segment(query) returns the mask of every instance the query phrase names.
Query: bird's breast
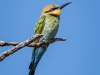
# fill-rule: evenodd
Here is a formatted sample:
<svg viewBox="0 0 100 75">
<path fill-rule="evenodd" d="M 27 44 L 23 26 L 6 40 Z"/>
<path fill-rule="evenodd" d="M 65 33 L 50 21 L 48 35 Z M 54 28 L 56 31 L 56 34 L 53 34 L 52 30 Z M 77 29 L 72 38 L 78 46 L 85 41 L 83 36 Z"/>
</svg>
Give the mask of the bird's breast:
<svg viewBox="0 0 100 75">
<path fill-rule="evenodd" d="M 56 36 L 59 26 L 59 18 L 57 17 L 46 17 L 45 22 L 45 24 L 42 34 L 44 34 L 43 38 L 46 39 L 52 39 Z"/>
</svg>

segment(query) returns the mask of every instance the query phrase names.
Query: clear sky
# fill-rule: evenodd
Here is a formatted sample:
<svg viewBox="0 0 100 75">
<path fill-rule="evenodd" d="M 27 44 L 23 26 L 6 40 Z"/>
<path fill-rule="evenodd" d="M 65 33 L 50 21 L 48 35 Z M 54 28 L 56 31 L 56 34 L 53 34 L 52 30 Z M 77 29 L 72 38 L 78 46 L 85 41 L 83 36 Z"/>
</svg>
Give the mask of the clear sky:
<svg viewBox="0 0 100 75">
<path fill-rule="evenodd" d="M 56 4 L 61 5 L 67 2 L 73 2 L 73 3 L 63 9 L 62 12 L 60 20 L 60 24 L 59 31 L 56 37 L 60 37 L 67 38 L 67 41 L 63 42 L 57 42 L 53 44 L 50 45 L 48 49 L 45 53 L 40 62 L 37 68 L 35 75 L 100 75 L 100 0 L 53 0 L 0 0 L 0 40 L 6 41 L 11 42 L 9 41 L 14 41 L 19 42 L 23 41 L 27 39 L 33 35 L 33 29 L 40 15 L 41 11 L 44 7 L 45 6 L 49 4 Z M 26 47 L 8 57 L 0 63 L 0 75 L 28 75 L 29 69 L 28 71 L 28 67 L 30 63 L 31 58 L 32 48 Z M 0 53 L 1 53 L 11 48 L 12 46 L 6 47 L 8 46 L 4 47 L 0 47 Z"/>
</svg>

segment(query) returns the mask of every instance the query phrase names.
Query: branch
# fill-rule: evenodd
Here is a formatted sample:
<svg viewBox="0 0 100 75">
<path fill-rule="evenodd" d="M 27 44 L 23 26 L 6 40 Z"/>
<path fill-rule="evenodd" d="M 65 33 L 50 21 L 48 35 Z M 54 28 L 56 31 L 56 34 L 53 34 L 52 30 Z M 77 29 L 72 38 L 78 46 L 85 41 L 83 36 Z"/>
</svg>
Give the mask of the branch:
<svg viewBox="0 0 100 75">
<path fill-rule="evenodd" d="M 43 35 L 42 34 L 38 34 L 33 36 L 32 37 L 25 41 L 20 43 L 17 45 L 6 51 L 1 54 L 0 55 L 0 61 L 1 61 L 6 57 L 12 54 L 22 48 L 31 43 L 37 39 L 41 38 Z"/>
<path fill-rule="evenodd" d="M 66 41 L 66 39 L 64 38 L 55 38 L 51 40 L 43 40 L 42 42 L 35 44 L 29 44 L 28 47 L 39 47 L 50 44 L 51 43 L 53 43 L 59 41 Z"/>
<path fill-rule="evenodd" d="M 49 44 L 54 42 L 61 41 L 65 41 L 67 39 L 63 38 L 55 38 L 51 40 L 45 40 L 40 43 L 35 44 L 31 43 L 33 44 L 28 44 L 25 46 L 30 47 L 41 47 L 43 45 Z M 6 46 L 11 46 L 9 45 L 15 46 L 19 44 L 21 42 L 8 42 L 0 41 L 0 46 L 3 46 L 1 47 Z"/>
<path fill-rule="evenodd" d="M 23 42 L 19 43 L 20 42 L 8 42 L 0 41 L 0 46 L 7 46 L 11 45 L 15 46 L 10 49 L 6 51 L 1 54 L 0 55 L 0 61 L 1 61 L 6 57 L 12 54 L 22 48 L 26 46 L 31 47 L 39 47 L 50 44 L 51 43 L 59 41 L 65 41 L 67 39 L 63 38 L 55 38 L 51 40 L 43 40 L 42 42 L 35 44 L 29 44 L 31 43 L 35 40 L 42 37 L 43 35 L 42 34 L 38 34 L 38 35 L 33 36 L 27 40 Z"/>
</svg>

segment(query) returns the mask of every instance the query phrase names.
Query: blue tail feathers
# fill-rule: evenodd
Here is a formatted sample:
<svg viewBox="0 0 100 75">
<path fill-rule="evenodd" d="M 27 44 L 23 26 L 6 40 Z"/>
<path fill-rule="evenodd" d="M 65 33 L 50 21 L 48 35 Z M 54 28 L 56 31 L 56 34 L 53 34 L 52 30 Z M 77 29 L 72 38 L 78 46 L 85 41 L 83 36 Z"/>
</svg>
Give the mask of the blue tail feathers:
<svg viewBox="0 0 100 75">
<path fill-rule="evenodd" d="M 47 48 L 43 47 L 39 47 L 41 48 L 33 48 L 32 57 L 31 62 L 29 66 L 30 72 L 29 70 L 29 75 L 34 75 L 35 71 L 36 68 L 40 60 Z"/>
</svg>

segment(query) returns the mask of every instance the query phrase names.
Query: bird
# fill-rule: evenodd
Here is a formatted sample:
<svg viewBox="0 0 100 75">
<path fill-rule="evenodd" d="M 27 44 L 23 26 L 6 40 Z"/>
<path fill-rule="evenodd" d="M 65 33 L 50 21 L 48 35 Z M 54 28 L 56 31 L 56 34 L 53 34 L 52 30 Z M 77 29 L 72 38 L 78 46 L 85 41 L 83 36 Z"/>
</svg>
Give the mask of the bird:
<svg viewBox="0 0 100 75">
<path fill-rule="evenodd" d="M 68 2 L 64 4 L 60 6 L 59 6 L 56 4 L 51 4 L 47 6 L 44 7 L 41 13 L 40 17 L 36 23 L 34 30 L 34 35 L 38 34 L 42 34 L 45 35 L 41 38 L 34 41 L 34 44 L 42 42 L 44 40 L 49 40 L 54 39 L 58 31 L 60 19 L 60 15 L 63 8 L 68 5 L 72 3 L 73 2 Z M 45 45 L 38 48 L 34 47 L 33 46 L 32 55 L 31 61 L 29 67 L 29 74 L 27 75 L 34 75 L 35 73 L 36 68 L 43 55 L 47 49 L 49 45 L 50 44 L 46 45 Z"/>
</svg>

